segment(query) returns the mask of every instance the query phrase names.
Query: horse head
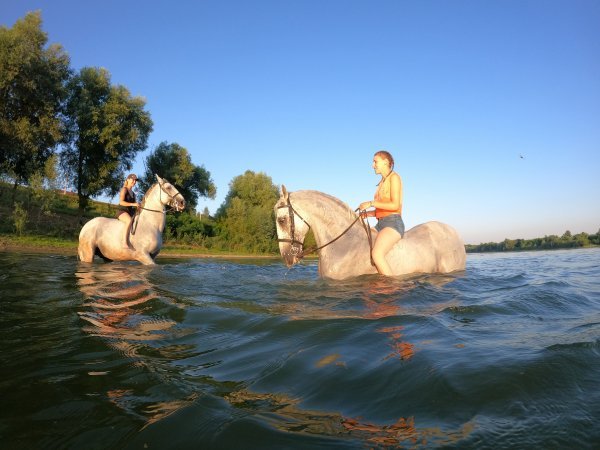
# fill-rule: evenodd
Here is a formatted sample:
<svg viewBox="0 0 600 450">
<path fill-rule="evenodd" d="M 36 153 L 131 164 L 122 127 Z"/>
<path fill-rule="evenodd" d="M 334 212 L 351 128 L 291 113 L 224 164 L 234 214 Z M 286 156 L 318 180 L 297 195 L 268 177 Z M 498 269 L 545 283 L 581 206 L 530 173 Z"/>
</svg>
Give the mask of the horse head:
<svg viewBox="0 0 600 450">
<path fill-rule="evenodd" d="M 310 227 L 294 207 L 290 199 L 290 195 L 287 191 L 284 185 L 281 186 L 281 195 L 276 203 L 274 208 L 276 220 L 276 228 L 278 239 L 280 252 L 287 266 L 290 267 L 299 262 L 303 255 L 303 251 L 304 239 Z"/>
<path fill-rule="evenodd" d="M 168 206 L 178 212 L 182 211 L 185 207 L 185 200 L 181 193 L 174 187 L 171 183 L 157 175 L 155 175 L 160 189 L 160 200 L 163 205 Z M 165 196 L 162 195 L 164 192 Z"/>
</svg>

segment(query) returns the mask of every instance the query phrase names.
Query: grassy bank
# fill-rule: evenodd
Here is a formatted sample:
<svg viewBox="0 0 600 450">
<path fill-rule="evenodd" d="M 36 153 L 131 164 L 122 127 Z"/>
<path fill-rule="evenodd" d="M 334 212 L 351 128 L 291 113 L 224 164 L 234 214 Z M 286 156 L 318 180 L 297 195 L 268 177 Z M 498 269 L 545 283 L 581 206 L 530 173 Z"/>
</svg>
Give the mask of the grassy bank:
<svg viewBox="0 0 600 450">
<path fill-rule="evenodd" d="M 0 182 L 0 251 L 17 251 L 38 252 L 71 255 L 77 255 L 78 235 L 81 227 L 92 218 L 100 216 L 115 217 L 117 205 L 91 200 L 88 209 L 82 213 L 78 209 L 77 195 L 60 191 L 43 190 L 37 191 L 19 185 L 15 190 L 11 185 Z M 159 255 L 173 257 L 210 257 L 277 258 L 277 255 L 271 255 L 230 252 L 166 240 Z M 22 221 L 19 227 L 15 221 L 20 213 Z"/>
<path fill-rule="evenodd" d="M 0 234 L 0 251 L 54 254 L 67 255 L 76 255 L 78 242 L 76 240 L 42 236 L 17 236 L 4 234 Z M 164 245 L 158 257 L 174 257 L 191 258 L 195 257 L 228 258 L 267 258 L 279 259 L 279 255 L 263 255 L 235 253 L 220 251 L 208 250 L 204 248 L 186 245 Z"/>
</svg>

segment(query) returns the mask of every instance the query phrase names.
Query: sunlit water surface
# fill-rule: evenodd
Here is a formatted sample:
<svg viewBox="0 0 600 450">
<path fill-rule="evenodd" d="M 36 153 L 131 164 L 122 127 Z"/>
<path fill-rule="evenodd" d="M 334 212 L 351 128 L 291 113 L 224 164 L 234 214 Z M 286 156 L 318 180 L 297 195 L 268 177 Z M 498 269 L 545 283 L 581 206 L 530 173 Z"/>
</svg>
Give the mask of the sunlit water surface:
<svg viewBox="0 0 600 450">
<path fill-rule="evenodd" d="M 483 448 L 600 448 L 600 248 L 568 251 L 470 255 L 465 273 L 448 276 L 421 276 L 398 280 L 367 276 L 343 282 L 320 281 L 314 261 L 288 269 L 278 260 L 161 259 L 155 268 L 132 263 L 79 263 L 74 257 L 0 253 L 0 358 L 1 384 L 0 435 L 2 448 L 248 449 Z"/>
</svg>

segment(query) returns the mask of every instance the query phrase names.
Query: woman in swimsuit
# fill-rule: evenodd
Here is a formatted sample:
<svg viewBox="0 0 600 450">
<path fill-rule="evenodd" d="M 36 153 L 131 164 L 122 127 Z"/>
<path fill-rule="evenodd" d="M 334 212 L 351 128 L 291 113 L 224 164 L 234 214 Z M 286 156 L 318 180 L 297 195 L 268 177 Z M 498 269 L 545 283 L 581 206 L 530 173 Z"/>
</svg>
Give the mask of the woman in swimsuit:
<svg viewBox="0 0 600 450">
<path fill-rule="evenodd" d="M 381 175 L 381 180 L 378 184 L 374 200 L 363 202 L 359 205 L 359 210 L 364 212 L 364 217 L 375 217 L 379 220 L 375 228 L 379 231 L 372 250 L 373 260 L 380 274 L 388 276 L 394 275 L 385 257 L 388 252 L 404 235 L 404 225 L 401 214 L 402 210 L 402 181 L 400 176 L 393 171 L 394 163 L 392 155 L 386 151 L 377 151 L 373 159 L 373 166 L 375 173 Z M 372 210 L 364 211 L 368 208 L 375 208 Z"/>
<path fill-rule="evenodd" d="M 131 227 L 132 219 L 135 216 L 137 208 L 139 207 L 139 203 L 137 203 L 135 194 L 132 190 L 137 181 L 137 176 L 134 174 L 129 174 L 126 179 L 120 191 L 120 199 L 119 204 L 121 207 L 117 214 L 118 219 L 126 225 L 122 244 L 123 248 L 129 249 L 128 240 L 129 232 Z"/>
</svg>

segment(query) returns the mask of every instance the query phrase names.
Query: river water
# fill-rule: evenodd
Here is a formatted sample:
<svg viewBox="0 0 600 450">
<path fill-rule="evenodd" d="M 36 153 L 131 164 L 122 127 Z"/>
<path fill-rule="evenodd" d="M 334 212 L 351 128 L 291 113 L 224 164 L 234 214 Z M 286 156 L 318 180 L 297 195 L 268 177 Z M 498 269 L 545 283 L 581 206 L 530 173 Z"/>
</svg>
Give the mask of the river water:
<svg viewBox="0 0 600 450">
<path fill-rule="evenodd" d="M 467 271 L 458 275 L 383 279 L 373 275 L 335 283 L 318 279 L 316 262 L 306 262 L 289 270 L 278 260 L 160 259 L 154 268 L 133 263 L 83 264 L 70 256 L 0 253 L 0 396 L 0 445 L 5 449 L 326 449 L 429 448 L 517 449 L 600 448 L 600 248 L 563 251 L 468 255 Z"/>
</svg>

